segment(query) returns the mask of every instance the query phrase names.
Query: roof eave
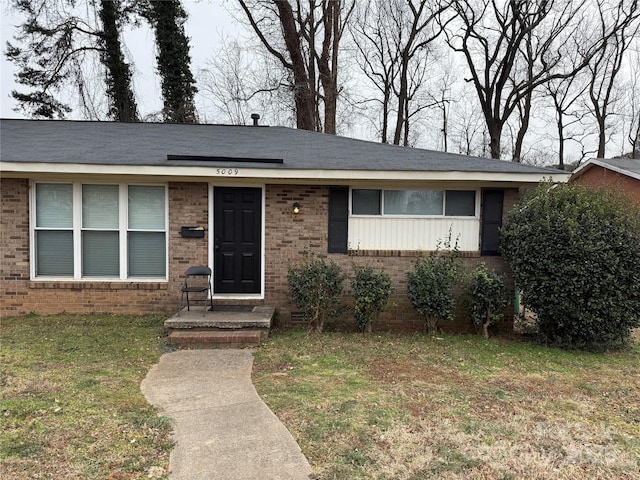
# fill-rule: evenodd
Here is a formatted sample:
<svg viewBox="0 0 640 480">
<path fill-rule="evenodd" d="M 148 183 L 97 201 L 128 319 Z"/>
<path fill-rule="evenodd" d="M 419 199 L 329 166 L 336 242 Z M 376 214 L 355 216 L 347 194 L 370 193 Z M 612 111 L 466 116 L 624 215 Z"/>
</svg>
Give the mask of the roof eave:
<svg viewBox="0 0 640 480">
<path fill-rule="evenodd" d="M 15 162 L 5 161 L 0 163 L 0 172 L 5 176 L 18 177 L 22 176 L 31 177 L 40 175 L 73 176 L 126 176 L 163 178 L 170 179 L 174 178 L 211 181 L 215 178 L 252 179 L 260 179 L 334 181 L 340 180 L 363 181 L 464 181 L 526 183 L 536 183 L 544 180 L 563 183 L 569 180 L 570 172 L 553 171 L 536 173 L 530 172 L 502 172 L 449 170 L 443 171 L 386 170 L 382 171 L 367 170 L 252 168 L 239 167 L 153 166 L 87 164 L 24 162 Z"/>
</svg>

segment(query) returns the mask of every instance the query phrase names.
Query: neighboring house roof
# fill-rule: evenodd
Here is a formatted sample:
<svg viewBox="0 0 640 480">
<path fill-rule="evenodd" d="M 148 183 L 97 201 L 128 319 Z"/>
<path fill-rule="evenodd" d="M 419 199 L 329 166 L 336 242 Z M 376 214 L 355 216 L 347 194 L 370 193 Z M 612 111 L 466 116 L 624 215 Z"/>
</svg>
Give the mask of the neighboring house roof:
<svg viewBox="0 0 640 480">
<path fill-rule="evenodd" d="M 165 123 L 132 123 L 2 119 L 0 123 L 0 158 L 3 172 L 45 172 L 137 174 L 175 176 L 208 176 L 213 168 L 230 167 L 241 168 L 246 175 L 278 178 L 421 179 L 454 180 L 477 179 L 532 182 L 546 177 L 565 182 L 568 177 L 565 172 L 510 162 L 371 142 L 283 127 L 173 124 Z"/>
<path fill-rule="evenodd" d="M 640 180 L 640 159 L 634 159 L 617 158 L 613 159 L 592 159 L 579 167 L 573 172 L 572 179 L 577 178 L 595 166 L 599 166 L 608 170 Z"/>
</svg>

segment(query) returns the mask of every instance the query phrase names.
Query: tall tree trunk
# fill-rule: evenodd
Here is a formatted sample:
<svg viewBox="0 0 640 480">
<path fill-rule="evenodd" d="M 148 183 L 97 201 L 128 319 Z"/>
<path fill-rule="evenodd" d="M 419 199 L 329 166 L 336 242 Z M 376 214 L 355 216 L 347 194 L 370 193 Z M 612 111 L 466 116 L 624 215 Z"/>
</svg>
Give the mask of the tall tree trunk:
<svg viewBox="0 0 640 480">
<path fill-rule="evenodd" d="M 532 96 L 530 91 L 525 97 L 525 105 L 523 111 L 521 115 L 521 122 L 520 127 L 517 133 L 515 146 L 512 161 L 517 163 L 521 163 L 522 150 L 524 139 L 529 126 L 531 105 L 531 98 Z"/>
<path fill-rule="evenodd" d="M 151 0 L 148 16 L 154 26 L 157 46 L 157 66 L 161 79 L 161 86 L 164 103 L 163 114 L 166 122 L 185 123 L 197 123 L 194 95 L 197 90 L 195 86 L 195 81 L 190 69 L 190 60 L 188 39 L 185 34 L 184 25 L 186 14 L 179 0 Z"/>
<path fill-rule="evenodd" d="M 384 87 L 383 102 L 382 123 L 381 142 L 386 144 L 388 141 L 389 113 L 389 106 L 391 91 L 391 87 L 389 83 L 386 83 Z"/>
<path fill-rule="evenodd" d="M 297 128 L 311 131 L 315 130 L 314 113 L 314 98 L 307 73 L 299 37 L 296 27 L 293 10 L 288 1 L 275 1 L 279 14 L 279 18 L 283 33 L 285 44 L 291 59 L 292 69 L 294 76 L 294 95 L 296 110 Z"/>
<path fill-rule="evenodd" d="M 122 52 L 118 25 L 120 14 L 118 1 L 108 0 L 100 0 L 99 16 L 103 26 L 103 32 L 101 38 L 104 49 L 102 60 L 106 68 L 106 76 L 107 94 L 110 100 L 110 116 L 120 122 L 133 122 L 138 120 L 137 106 L 131 86 L 131 72 Z"/>
<path fill-rule="evenodd" d="M 640 159 L 640 119 L 638 117 L 635 131 L 635 135 L 630 135 L 630 139 L 632 146 L 631 158 L 636 159 Z"/>
<path fill-rule="evenodd" d="M 490 139 L 490 143 L 489 145 L 491 158 L 496 159 L 501 159 L 501 142 L 502 126 L 499 122 L 491 121 L 487 126 L 489 133 Z"/>
<path fill-rule="evenodd" d="M 402 52 L 402 58 L 400 74 L 400 88 L 398 93 L 397 116 L 393 142 L 395 145 L 399 145 L 405 120 L 404 115 L 407 109 L 408 97 L 408 63 L 409 61 L 406 50 Z"/>
<path fill-rule="evenodd" d="M 336 134 L 337 85 L 337 47 L 339 40 L 337 37 L 339 35 L 338 28 L 340 9 L 341 8 L 339 0 L 327 2 L 325 11 L 323 16 L 324 30 L 324 35 L 321 55 L 318 63 L 318 67 L 324 95 L 323 101 L 324 105 L 324 133 Z"/>
<path fill-rule="evenodd" d="M 562 112 L 558 112 L 557 128 L 558 132 L 559 144 L 559 162 L 558 164 L 560 169 L 565 170 L 564 159 L 564 145 L 565 141 L 564 134 L 564 125 L 563 116 Z"/>
</svg>

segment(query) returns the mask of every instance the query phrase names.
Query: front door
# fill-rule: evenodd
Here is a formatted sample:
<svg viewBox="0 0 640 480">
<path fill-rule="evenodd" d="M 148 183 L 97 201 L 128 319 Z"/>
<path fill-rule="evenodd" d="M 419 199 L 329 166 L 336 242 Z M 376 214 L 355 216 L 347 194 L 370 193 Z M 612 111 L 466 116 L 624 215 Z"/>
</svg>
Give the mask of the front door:
<svg viewBox="0 0 640 480">
<path fill-rule="evenodd" d="M 261 246 L 262 190 L 258 188 L 222 187 L 214 187 L 214 292 L 228 294 L 255 294 L 261 292 Z"/>
</svg>

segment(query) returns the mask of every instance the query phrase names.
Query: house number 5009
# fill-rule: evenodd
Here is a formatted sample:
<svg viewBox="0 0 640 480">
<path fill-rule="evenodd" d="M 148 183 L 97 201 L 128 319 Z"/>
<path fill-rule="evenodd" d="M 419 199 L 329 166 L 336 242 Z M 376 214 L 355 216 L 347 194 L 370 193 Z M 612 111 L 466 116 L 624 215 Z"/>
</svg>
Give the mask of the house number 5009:
<svg viewBox="0 0 640 480">
<path fill-rule="evenodd" d="M 218 175 L 227 175 L 231 176 L 240 174 L 239 173 L 239 169 L 235 168 L 236 169 L 231 168 L 227 169 L 222 169 L 218 168 L 216 171 L 217 176 Z"/>
</svg>

